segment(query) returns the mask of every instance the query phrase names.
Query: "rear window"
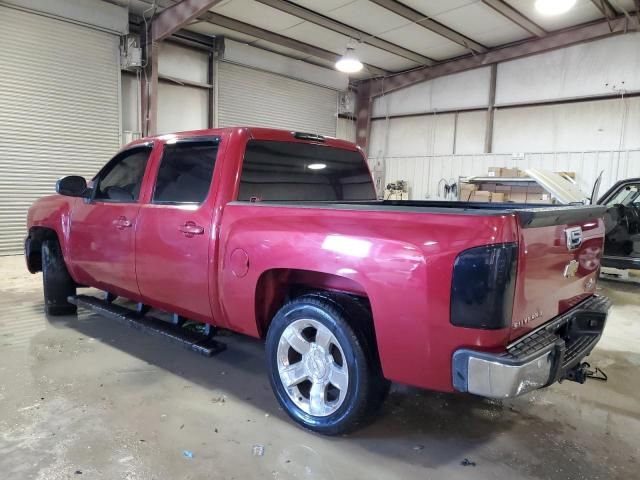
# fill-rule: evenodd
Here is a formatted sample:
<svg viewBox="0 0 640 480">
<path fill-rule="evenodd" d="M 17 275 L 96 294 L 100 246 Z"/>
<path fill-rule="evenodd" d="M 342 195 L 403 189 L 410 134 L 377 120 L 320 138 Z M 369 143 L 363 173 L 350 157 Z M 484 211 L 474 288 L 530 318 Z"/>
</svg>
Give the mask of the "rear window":
<svg viewBox="0 0 640 480">
<path fill-rule="evenodd" d="M 248 142 L 243 163 L 238 200 L 249 201 L 348 201 L 371 200 L 376 199 L 371 176 L 361 153 L 320 145 L 301 143 L 252 140 Z"/>
</svg>

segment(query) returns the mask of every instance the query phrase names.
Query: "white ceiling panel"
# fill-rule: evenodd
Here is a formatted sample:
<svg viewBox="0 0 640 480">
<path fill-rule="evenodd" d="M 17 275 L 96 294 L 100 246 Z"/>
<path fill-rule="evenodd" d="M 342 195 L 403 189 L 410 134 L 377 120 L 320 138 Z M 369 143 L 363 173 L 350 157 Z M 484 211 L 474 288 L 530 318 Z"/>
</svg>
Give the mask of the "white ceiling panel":
<svg viewBox="0 0 640 480">
<path fill-rule="evenodd" d="M 343 6 L 353 2 L 354 0 L 289 0 L 291 3 L 295 3 L 308 9 L 321 13 L 325 14 L 335 9 Z"/>
<path fill-rule="evenodd" d="M 280 34 L 282 34 L 299 41 L 320 47 L 333 52 L 340 53 L 344 53 L 348 44 L 350 39 L 348 37 L 311 23 L 305 22 L 304 24 L 298 25 L 288 29 Z M 365 44 L 359 44 L 356 50 L 359 57 L 363 62 L 388 70 L 395 71 L 416 67 L 418 64 L 399 56 Z"/>
<path fill-rule="evenodd" d="M 426 14 L 430 17 L 456 10 L 464 6 L 480 2 L 480 0 L 401 0 L 402 3 L 415 10 Z"/>
<path fill-rule="evenodd" d="M 597 9 L 591 0 L 577 0 L 576 5 L 567 12 L 563 14 L 554 16 L 548 16 L 541 14 L 537 11 L 533 0 L 506 0 L 507 3 L 544 29 L 548 31 L 552 31 L 577 25 L 598 19 L 603 17 L 602 13 Z"/>
<path fill-rule="evenodd" d="M 252 0 L 235 0 L 217 4 L 211 11 L 229 17 L 257 26 L 275 33 L 279 33 L 293 26 L 305 22 L 299 18 Z"/>
<path fill-rule="evenodd" d="M 434 55 L 436 59 L 460 55 L 465 52 L 463 48 L 451 41 L 394 13 L 367 0 L 355 0 L 343 6 L 324 13 L 329 17 L 370 34 L 391 42 L 418 53 L 428 56 Z M 366 15 L 361 14 L 366 11 Z"/>
<path fill-rule="evenodd" d="M 412 22 L 382 7 L 367 0 L 355 0 L 341 7 L 332 10 L 325 15 L 349 25 L 374 35 L 384 31 L 401 27 Z"/>
<path fill-rule="evenodd" d="M 491 8 L 482 3 L 472 3 L 438 14 L 432 17 L 437 21 L 458 32 L 488 47 L 492 47 L 524 39 L 531 36 L 531 34 Z M 430 14 L 425 7 L 423 13 Z"/>
<path fill-rule="evenodd" d="M 410 50 L 436 60 L 441 60 L 458 56 L 469 52 L 466 48 L 453 42 L 447 40 L 443 37 L 415 24 L 410 24 L 401 28 L 378 35 L 379 38 L 386 40 L 392 43 L 400 45 Z"/>
</svg>

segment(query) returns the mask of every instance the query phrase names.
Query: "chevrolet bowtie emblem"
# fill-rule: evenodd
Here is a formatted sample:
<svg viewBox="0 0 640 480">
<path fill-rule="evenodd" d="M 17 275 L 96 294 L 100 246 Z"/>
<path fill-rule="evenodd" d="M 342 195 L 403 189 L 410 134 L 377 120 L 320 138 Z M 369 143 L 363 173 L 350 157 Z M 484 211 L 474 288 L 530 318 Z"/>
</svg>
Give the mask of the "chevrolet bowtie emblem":
<svg viewBox="0 0 640 480">
<path fill-rule="evenodd" d="M 574 259 L 575 260 L 572 260 L 565 266 L 563 275 L 566 278 L 574 277 L 578 271 L 579 265 L 578 261 Z"/>
</svg>

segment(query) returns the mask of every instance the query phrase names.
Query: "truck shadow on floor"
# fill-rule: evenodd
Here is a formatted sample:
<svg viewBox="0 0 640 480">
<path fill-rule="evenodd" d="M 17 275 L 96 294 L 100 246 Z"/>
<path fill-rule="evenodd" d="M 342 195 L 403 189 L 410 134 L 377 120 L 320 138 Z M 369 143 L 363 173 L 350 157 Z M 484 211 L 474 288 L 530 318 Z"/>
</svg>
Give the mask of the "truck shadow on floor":
<svg viewBox="0 0 640 480">
<path fill-rule="evenodd" d="M 543 418 L 527 411 L 527 402 L 498 402 L 461 394 L 447 394 L 425 391 L 395 384 L 382 410 L 370 424 L 346 437 L 326 439 L 329 442 L 349 442 L 373 454 L 431 468 L 446 464 L 459 464 L 468 458 L 473 464 L 480 452 L 485 463 L 494 454 L 496 461 L 504 465 L 518 465 L 517 470 L 527 469 L 527 474 L 542 474 L 549 468 L 566 466 L 568 451 L 549 454 L 549 439 L 563 434 L 569 427 L 561 421 Z M 263 343 L 258 340 L 226 332 L 219 339 L 228 345 L 227 350 L 211 358 L 203 357 L 162 339 L 132 329 L 81 309 L 77 317 L 61 317 L 48 319 L 53 328 L 69 328 L 209 390 L 215 395 L 225 393 L 288 424 L 298 432 L 293 438 L 299 437 L 301 432 L 279 407 L 272 393 L 267 376 Z M 543 472 L 528 471 L 536 465 L 521 465 L 523 448 L 527 457 L 544 456 L 547 463 Z M 312 442 L 326 441 L 324 437 L 309 434 Z M 510 439 L 516 439 L 517 446 L 508 449 Z M 500 448 L 491 448 L 487 445 L 498 443 Z M 575 454 L 578 462 L 579 452 L 578 448 Z"/>
</svg>

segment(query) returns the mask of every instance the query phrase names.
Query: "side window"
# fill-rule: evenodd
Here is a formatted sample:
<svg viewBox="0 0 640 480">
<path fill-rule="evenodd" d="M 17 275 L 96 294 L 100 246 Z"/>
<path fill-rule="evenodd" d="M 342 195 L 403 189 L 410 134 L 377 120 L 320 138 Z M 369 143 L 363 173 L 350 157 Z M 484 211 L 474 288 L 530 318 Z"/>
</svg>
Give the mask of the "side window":
<svg viewBox="0 0 640 480">
<path fill-rule="evenodd" d="M 188 203 L 202 203 L 207 197 L 211 183 L 218 150 L 219 139 L 196 141 L 189 140 L 172 144 L 165 145 L 163 154 L 158 173 L 152 203 L 163 203 L 177 204 Z"/>
<path fill-rule="evenodd" d="M 98 176 L 96 192 L 93 199 L 114 202 L 133 202 L 137 201 L 148 158 L 151 151 L 151 147 L 136 148 L 123 152 L 114 158 L 103 170 Z"/>
<path fill-rule="evenodd" d="M 607 203 L 608 207 L 609 206 L 620 204 L 627 206 L 633 205 L 638 207 L 640 204 L 640 184 L 627 184 L 616 192 Z"/>
</svg>

